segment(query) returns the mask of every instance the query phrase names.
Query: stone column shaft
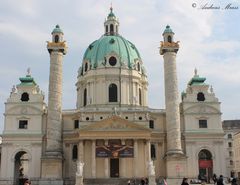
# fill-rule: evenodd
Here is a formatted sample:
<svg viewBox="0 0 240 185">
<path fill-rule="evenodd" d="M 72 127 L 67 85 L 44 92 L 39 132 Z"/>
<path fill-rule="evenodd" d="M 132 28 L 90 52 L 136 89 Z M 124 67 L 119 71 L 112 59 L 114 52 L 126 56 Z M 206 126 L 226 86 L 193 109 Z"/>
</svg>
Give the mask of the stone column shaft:
<svg viewBox="0 0 240 185">
<path fill-rule="evenodd" d="M 50 68 L 49 85 L 48 106 L 47 128 L 47 145 L 46 150 L 50 152 L 61 152 L 62 150 L 61 142 L 62 122 L 62 71 L 63 53 L 58 51 L 52 51 L 50 54 Z"/>
<path fill-rule="evenodd" d="M 104 169 L 105 167 L 104 172 L 105 178 L 109 178 L 109 161 L 107 157 L 104 159 Z M 105 140 L 105 143 L 104 143 L 106 147 L 108 144 L 108 140 Z"/>
<path fill-rule="evenodd" d="M 78 146 L 78 160 L 82 162 L 84 162 L 84 149 L 83 140 L 80 140 Z"/>
<path fill-rule="evenodd" d="M 134 171 L 134 177 L 138 177 L 138 140 L 134 140 L 134 160 L 133 158 L 134 162 L 133 164 L 135 165 L 133 165 Z"/>
<path fill-rule="evenodd" d="M 92 177 L 95 178 L 96 176 L 96 141 L 94 140 L 92 140 Z"/>
<path fill-rule="evenodd" d="M 176 63 L 176 53 L 174 52 L 167 52 L 163 54 L 164 62 L 164 68 L 165 90 L 165 98 L 166 110 L 167 142 L 167 154 L 169 154 L 182 153 L 181 142 L 180 121 L 179 103 L 178 84 L 177 78 Z"/>
</svg>

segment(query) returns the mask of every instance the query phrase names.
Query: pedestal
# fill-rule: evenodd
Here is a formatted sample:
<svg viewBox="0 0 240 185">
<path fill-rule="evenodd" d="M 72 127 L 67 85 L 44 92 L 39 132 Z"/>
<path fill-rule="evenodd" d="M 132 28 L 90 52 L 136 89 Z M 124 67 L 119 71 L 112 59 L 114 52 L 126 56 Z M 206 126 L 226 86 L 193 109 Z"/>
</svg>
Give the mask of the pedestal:
<svg viewBox="0 0 240 185">
<path fill-rule="evenodd" d="M 147 184 L 152 185 L 156 185 L 156 183 L 155 176 L 149 176 L 149 183 Z"/>
<path fill-rule="evenodd" d="M 167 178 L 166 180 L 168 184 L 173 185 L 177 185 L 181 184 L 183 178 L 186 177 L 187 177 L 187 160 L 186 156 L 179 154 L 174 154 L 176 155 L 166 156 L 166 164 L 167 174 Z"/>
<path fill-rule="evenodd" d="M 76 176 L 76 181 L 75 185 L 83 185 L 83 177 L 81 176 Z"/>
<path fill-rule="evenodd" d="M 39 182 L 39 185 L 48 185 L 50 184 L 63 185 L 62 172 L 62 158 L 57 158 L 45 157 L 40 161 L 42 162 L 41 173 L 41 178 Z"/>
</svg>

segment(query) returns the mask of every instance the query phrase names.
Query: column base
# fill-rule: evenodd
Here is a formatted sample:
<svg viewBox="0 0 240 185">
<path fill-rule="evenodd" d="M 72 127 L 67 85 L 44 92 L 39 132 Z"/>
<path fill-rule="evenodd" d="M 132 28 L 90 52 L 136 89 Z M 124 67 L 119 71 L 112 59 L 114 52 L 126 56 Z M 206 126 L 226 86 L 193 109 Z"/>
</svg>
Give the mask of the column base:
<svg viewBox="0 0 240 185">
<path fill-rule="evenodd" d="M 169 155 L 171 154 L 166 155 L 165 159 L 166 161 L 166 170 L 167 180 L 168 178 L 170 182 L 171 181 L 177 182 L 183 178 L 183 177 L 187 177 L 187 157 L 183 154 L 175 154 L 177 153 Z M 175 184 L 173 183 L 168 183 L 171 184 Z"/>
<path fill-rule="evenodd" d="M 48 156 L 43 156 L 41 160 L 41 178 L 44 179 L 46 179 L 55 182 L 56 180 L 60 182 L 62 179 L 62 165 L 63 161 L 62 157 L 58 157 Z"/>
</svg>

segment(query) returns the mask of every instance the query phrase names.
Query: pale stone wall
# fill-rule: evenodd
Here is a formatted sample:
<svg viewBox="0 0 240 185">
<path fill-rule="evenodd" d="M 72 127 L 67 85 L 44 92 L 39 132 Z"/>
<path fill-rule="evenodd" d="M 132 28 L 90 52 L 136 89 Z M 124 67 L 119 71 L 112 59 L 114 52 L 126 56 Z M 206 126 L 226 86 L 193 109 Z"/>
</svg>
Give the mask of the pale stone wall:
<svg viewBox="0 0 240 185">
<path fill-rule="evenodd" d="M 233 141 L 234 153 L 234 168 L 235 176 L 239 178 L 240 176 L 240 132 L 236 133 L 233 137 Z"/>
<path fill-rule="evenodd" d="M 120 100 L 122 105 L 131 106 L 139 106 L 139 88 L 141 89 L 142 105 L 140 106 L 147 106 L 147 85 L 148 85 L 146 77 L 137 71 L 122 68 L 121 73 L 118 68 L 109 68 L 100 68 L 95 70 L 91 70 L 84 73 L 84 76 L 78 77 L 78 81 L 76 85 L 77 87 L 77 108 L 83 107 L 83 101 L 84 89 L 87 88 L 87 105 L 106 105 L 106 104 L 115 106 L 119 104 Z M 108 87 L 111 83 L 115 83 L 118 87 L 118 102 L 108 102 Z"/>
</svg>

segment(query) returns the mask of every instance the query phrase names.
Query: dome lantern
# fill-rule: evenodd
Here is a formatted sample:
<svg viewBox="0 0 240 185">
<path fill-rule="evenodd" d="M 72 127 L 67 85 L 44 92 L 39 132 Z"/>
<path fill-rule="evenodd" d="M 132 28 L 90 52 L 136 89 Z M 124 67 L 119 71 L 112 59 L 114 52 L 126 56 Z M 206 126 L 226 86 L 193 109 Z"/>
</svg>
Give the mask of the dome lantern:
<svg viewBox="0 0 240 185">
<path fill-rule="evenodd" d="M 113 14 L 113 9 L 114 8 L 110 7 L 110 12 L 107 17 L 106 21 L 104 22 L 105 34 L 106 35 L 117 35 L 118 33 L 119 23 L 114 13 Z"/>
</svg>

